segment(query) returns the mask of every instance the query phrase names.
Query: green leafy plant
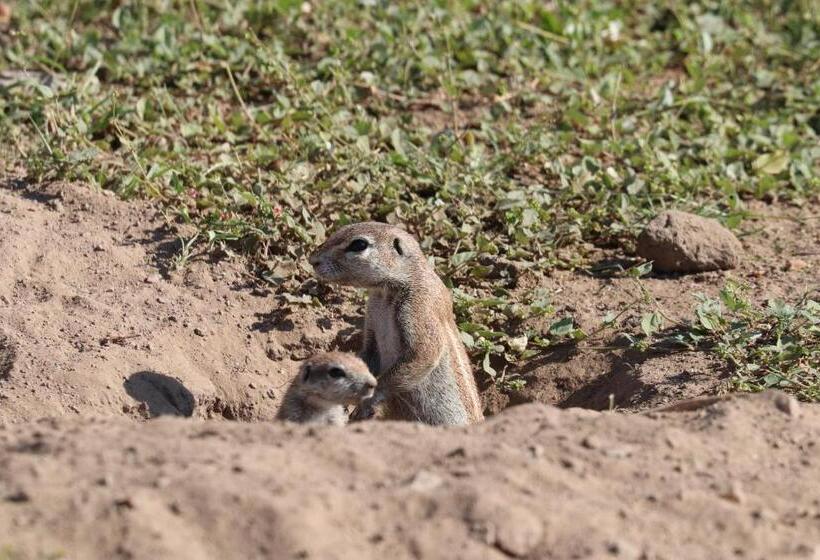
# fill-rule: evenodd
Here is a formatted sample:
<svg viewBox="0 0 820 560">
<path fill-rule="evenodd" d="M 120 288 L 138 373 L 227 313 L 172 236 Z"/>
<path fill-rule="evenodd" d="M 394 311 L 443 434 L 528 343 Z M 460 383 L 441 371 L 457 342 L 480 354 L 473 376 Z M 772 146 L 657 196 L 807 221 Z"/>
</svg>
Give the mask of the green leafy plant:
<svg viewBox="0 0 820 560">
<path fill-rule="evenodd" d="M 745 391 L 758 391 L 774 386 L 794 393 L 803 400 L 820 401 L 820 302 L 805 296 L 792 305 L 776 299 L 769 299 L 764 306 L 756 306 L 746 298 L 746 289 L 736 283 L 729 283 L 721 290 L 719 299 L 702 297 L 695 311 L 696 319 L 689 328 L 673 336 L 675 342 L 689 347 L 706 348 L 725 361 L 732 371 L 731 383 L 734 388 Z"/>
</svg>

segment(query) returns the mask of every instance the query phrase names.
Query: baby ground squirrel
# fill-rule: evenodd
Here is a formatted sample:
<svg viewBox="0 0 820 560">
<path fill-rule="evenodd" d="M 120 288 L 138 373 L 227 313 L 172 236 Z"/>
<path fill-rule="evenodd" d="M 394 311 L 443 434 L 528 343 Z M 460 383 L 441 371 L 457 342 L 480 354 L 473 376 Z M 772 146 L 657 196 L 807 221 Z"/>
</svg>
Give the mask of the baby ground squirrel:
<svg viewBox="0 0 820 560">
<path fill-rule="evenodd" d="M 353 415 L 354 420 L 373 416 L 375 406 L 384 403 L 384 418 L 417 421 L 436 425 L 473 423 L 483 419 L 483 412 L 470 363 L 456 325 L 450 292 L 427 261 L 417 241 L 405 230 L 383 223 L 365 222 L 346 226 L 337 231 L 311 255 L 309 260 L 320 280 L 368 289 L 368 297 L 361 356 L 378 379 L 378 386 L 372 399 L 363 402 Z"/>
<path fill-rule="evenodd" d="M 373 396 L 377 381 L 360 358 L 352 354 L 337 352 L 330 352 L 312 356 L 301 364 L 298 375 L 293 380 L 285 395 L 282 405 L 277 415 L 277 419 L 303 423 L 343 425 L 349 420 L 345 405 L 356 406 L 363 400 Z"/>
</svg>

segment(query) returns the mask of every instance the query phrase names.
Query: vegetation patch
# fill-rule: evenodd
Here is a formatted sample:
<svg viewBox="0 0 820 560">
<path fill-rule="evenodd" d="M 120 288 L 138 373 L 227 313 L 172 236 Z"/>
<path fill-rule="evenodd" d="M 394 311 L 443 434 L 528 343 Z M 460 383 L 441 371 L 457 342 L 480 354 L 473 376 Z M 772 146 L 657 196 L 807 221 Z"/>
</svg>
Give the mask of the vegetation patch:
<svg viewBox="0 0 820 560">
<path fill-rule="evenodd" d="M 791 391 L 804 400 L 820 401 L 820 303 L 806 296 L 793 305 L 774 299 L 768 301 L 765 306 L 755 306 L 748 298 L 742 286 L 730 282 L 721 292 L 718 299 L 702 297 L 696 309 L 696 319 L 689 329 L 675 335 L 672 340 L 686 346 L 707 348 L 724 360 L 733 373 L 731 384 L 736 389 L 755 392 L 774 387 Z"/>
</svg>

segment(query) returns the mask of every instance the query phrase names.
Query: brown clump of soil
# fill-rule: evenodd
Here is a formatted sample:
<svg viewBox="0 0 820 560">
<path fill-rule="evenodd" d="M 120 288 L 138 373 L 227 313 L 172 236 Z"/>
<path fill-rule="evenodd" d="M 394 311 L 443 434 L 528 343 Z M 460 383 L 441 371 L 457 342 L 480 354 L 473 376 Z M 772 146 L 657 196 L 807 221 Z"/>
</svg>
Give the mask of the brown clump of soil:
<svg viewBox="0 0 820 560">
<path fill-rule="evenodd" d="M 790 407 L 781 396 L 765 395 L 727 400 L 685 412 L 626 415 L 560 409 L 538 404 L 515 407 L 479 425 L 448 430 L 407 423 L 372 422 L 344 428 L 311 428 L 279 424 L 244 424 L 165 418 L 140 424 L 124 419 L 54 419 L 0 428 L 0 544 L 15 558 L 38 558 L 60 553 L 73 558 L 316 558 L 479 559 L 528 558 L 814 558 L 820 551 L 820 505 L 815 490 L 820 471 L 820 412 L 814 407 Z"/>
<path fill-rule="evenodd" d="M 741 246 L 734 234 L 715 220 L 680 211 L 668 211 L 660 214 L 648 224 L 637 240 L 637 254 L 646 260 L 653 261 L 654 270 L 665 272 L 700 272 L 735 268 L 740 260 Z"/>
</svg>

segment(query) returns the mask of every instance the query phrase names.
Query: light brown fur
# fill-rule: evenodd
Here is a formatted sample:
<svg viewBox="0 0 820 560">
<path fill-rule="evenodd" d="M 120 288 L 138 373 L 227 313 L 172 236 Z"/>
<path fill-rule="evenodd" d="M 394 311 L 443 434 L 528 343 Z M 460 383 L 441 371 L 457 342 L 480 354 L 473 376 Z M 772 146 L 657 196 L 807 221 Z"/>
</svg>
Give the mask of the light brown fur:
<svg viewBox="0 0 820 560">
<path fill-rule="evenodd" d="M 319 278 L 328 282 L 365 288 L 369 291 L 361 356 L 380 381 L 375 395 L 367 405 L 374 406 L 384 403 L 385 418 L 419 421 L 431 424 L 467 424 L 483 420 L 482 407 L 469 361 L 455 322 L 450 292 L 429 264 L 416 240 L 404 230 L 387 224 L 366 222 L 342 227 L 311 255 L 310 260 Z M 368 406 L 363 406 L 353 415 L 360 419 L 369 415 Z"/>
<path fill-rule="evenodd" d="M 279 419 L 302 423 L 342 425 L 348 422 L 348 414 L 344 406 L 357 406 L 362 400 L 372 397 L 377 381 L 363 361 L 353 354 L 331 352 L 313 356 L 301 364 L 299 371 L 287 391 L 277 417 Z"/>
</svg>

